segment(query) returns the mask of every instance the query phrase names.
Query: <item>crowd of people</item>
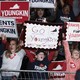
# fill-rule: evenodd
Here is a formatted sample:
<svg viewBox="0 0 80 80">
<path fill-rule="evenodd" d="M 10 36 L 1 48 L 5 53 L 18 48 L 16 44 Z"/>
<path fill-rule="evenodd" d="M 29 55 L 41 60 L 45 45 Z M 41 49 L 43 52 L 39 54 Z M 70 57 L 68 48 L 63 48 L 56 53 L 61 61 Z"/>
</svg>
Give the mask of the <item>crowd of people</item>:
<svg viewBox="0 0 80 80">
<path fill-rule="evenodd" d="M 76 74 L 66 74 L 65 76 L 65 80 L 78 80 L 80 79 L 78 75 L 80 74 L 80 57 L 80 47 L 78 42 L 76 43 L 70 42 L 68 43 L 65 39 L 65 31 L 61 31 L 64 33 L 61 35 L 59 35 L 63 38 L 59 41 L 58 46 L 58 47 L 59 48 L 50 50 L 44 49 L 40 49 L 28 48 L 24 48 L 24 40 L 22 39 L 21 38 L 25 36 L 22 31 L 23 27 L 24 27 L 23 24 L 17 24 L 18 30 L 19 39 L 7 38 L 4 34 L 0 34 L 0 68 L 6 70 L 34 70 L 43 71 L 47 71 L 49 70 L 48 67 L 52 60 L 53 61 L 59 61 L 64 60 L 66 63 L 66 71 L 71 72 L 78 72 L 76 76 L 74 75 Z M 30 20 L 28 21 L 47 23 L 59 23 L 63 25 L 61 29 L 62 29 L 65 23 L 70 21 L 73 22 L 80 22 L 80 0 L 55 0 L 57 1 L 55 5 L 56 7 L 54 9 L 40 8 L 31 8 L 30 11 Z M 12 77 L 14 77 L 18 78 L 19 76 L 19 72 L 15 73 L 16 72 L 3 72 L 2 75 L 2 80 L 12 80 Z M 25 0 L 3 0 L 6 1 L 27 1 Z M 34 73 L 35 80 L 37 80 L 35 76 L 35 74 Z M 40 80 L 44 80 L 44 78 Z M 39 78 L 41 77 L 39 76 L 38 76 Z M 46 76 L 48 77 L 47 74 Z M 78 69 L 79 71 L 77 71 Z"/>
</svg>

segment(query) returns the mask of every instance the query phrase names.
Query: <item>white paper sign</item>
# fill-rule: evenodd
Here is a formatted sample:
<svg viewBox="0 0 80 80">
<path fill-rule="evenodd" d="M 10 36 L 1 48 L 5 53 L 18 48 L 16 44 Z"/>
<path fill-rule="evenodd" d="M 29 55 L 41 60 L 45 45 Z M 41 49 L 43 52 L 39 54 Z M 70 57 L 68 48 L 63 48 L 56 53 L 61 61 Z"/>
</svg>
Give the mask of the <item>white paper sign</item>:
<svg viewBox="0 0 80 80">
<path fill-rule="evenodd" d="M 49 49 L 52 49 L 57 47 L 58 40 L 59 26 L 52 26 L 46 25 L 48 26 L 37 24 L 39 25 L 35 24 L 32 24 L 26 23 L 26 28 L 27 26 L 26 30 L 25 43 L 25 47 L 39 48 L 42 48 L 47 49 L 45 48 Z"/>
<path fill-rule="evenodd" d="M 69 41 L 80 41 L 80 22 L 67 22 L 67 27 L 66 40 Z"/>
<path fill-rule="evenodd" d="M 30 2 L 30 6 L 33 8 L 55 8 L 55 5 L 54 5 L 56 2 L 56 0 L 25 0 Z"/>
<path fill-rule="evenodd" d="M 0 34 L 2 34 L 6 35 L 6 37 L 14 38 L 18 38 L 18 36 L 17 32 L 15 19 L 11 18 L 6 18 L 8 17 L 4 18 L 6 17 L 0 17 Z"/>
</svg>

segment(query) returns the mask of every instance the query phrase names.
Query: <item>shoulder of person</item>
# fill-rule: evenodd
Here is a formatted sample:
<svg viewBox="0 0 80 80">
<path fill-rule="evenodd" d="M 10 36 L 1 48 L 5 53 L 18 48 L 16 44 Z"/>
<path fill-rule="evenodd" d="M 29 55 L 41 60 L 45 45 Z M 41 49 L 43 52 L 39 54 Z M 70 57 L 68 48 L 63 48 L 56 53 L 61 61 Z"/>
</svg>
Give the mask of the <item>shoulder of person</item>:
<svg viewBox="0 0 80 80">
<path fill-rule="evenodd" d="M 8 50 L 5 50 L 2 55 L 2 57 L 5 57 L 5 55 L 7 51 Z"/>
<path fill-rule="evenodd" d="M 25 50 L 23 49 L 22 49 L 17 53 L 22 53 L 26 54 Z"/>
<path fill-rule="evenodd" d="M 7 51 L 6 49 L 3 53 L 3 56 Z"/>
</svg>

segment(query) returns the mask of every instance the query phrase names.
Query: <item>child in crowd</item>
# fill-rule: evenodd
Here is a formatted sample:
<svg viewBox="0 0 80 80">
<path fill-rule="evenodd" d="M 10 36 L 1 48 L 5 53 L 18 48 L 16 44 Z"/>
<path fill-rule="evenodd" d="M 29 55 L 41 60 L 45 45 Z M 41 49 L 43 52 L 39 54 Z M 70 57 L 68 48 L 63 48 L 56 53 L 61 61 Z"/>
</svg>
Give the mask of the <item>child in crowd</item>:
<svg viewBox="0 0 80 80">
<path fill-rule="evenodd" d="M 7 71 L 8 70 L 20 70 L 22 63 L 22 62 L 24 55 L 26 55 L 25 51 L 19 47 L 19 44 L 17 39 L 11 39 L 9 43 L 9 47 L 8 50 L 4 51 L 3 56 L 2 63 L 2 67 L 0 68 Z M 12 78 L 12 76 L 14 76 L 18 77 L 19 73 L 17 72 L 2 72 L 2 80 L 11 80 Z"/>
<path fill-rule="evenodd" d="M 54 51 L 51 51 L 47 57 L 47 52 L 46 54 L 45 50 L 40 49 L 36 51 L 35 54 L 35 59 L 34 57 L 30 51 L 31 50 L 26 50 L 27 55 L 30 61 L 29 63 L 28 70 L 32 70 L 43 71 L 47 71 L 48 69 L 48 65 L 49 67 L 50 62 L 53 58 L 54 54 Z M 39 73 L 38 72 L 36 77 L 36 73 L 32 74 L 34 75 L 32 78 L 32 80 L 34 79 L 35 80 L 38 78 L 40 80 L 46 80 L 48 78 L 48 74 L 46 74 L 40 73 L 42 74 Z M 44 75 L 45 75 L 45 76 L 44 77 Z"/>
<path fill-rule="evenodd" d="M 37 68 L 35 68 L 35 65 L 37 66 L 40 67 L 40 64 L 42 64 L 43 66 L 42 68 L 39 68 L 40 69 L 40 71 L 44 71 L 44 70 L 47 70 L 49 62 L 53 59 L 53 56 L 54 56 L 54 51 L 52 51 L 49 53 L 49 55 L 46 52 L 45 50 L 40 49 L 35 52 L 35 57 L 32 55 L 32 53 L 30 52 L 30 50 L 26 50 L 27 55 L 31 64 L 35 64 L 31 67 L 32 70 L 39 70 Z M 43 67 L 45 67 L 46 66 L 46 68 L 44 68 L 44 70 L 43 70 Z M 39 61 L 39 64 L 38 64 Z M 48 56 L 47 55 L 48 55 Z M 36 64 L 37 63 L 37 64 Z M 30 68 L 30 67 L 29 68 Z"/>
<path fill-rule="evenodd" d="M 63 44 L 65 52 L 66 61 L 67 65 L 67 72 L 74 73 L 74 74 L 66 74 L 66 78 L 65 76 L 66 79 L 64 80 L 75 80 L 75 74 L 77 70 L 80 69 L 80 51 L 76 49 L 71 52 L 70 51 L 68 42 L 65 40 L 63 40 Z"/>
</svg>

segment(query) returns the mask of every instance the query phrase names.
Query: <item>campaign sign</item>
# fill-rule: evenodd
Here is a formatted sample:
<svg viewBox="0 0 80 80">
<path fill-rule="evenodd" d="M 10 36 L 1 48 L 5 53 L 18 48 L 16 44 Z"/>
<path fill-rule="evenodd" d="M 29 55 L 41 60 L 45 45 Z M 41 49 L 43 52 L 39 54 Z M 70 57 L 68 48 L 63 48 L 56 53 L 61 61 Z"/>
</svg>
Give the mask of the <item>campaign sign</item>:
<svg viewBox="0 0 80 80">
<path fill-rule="evenodd" d="M 30 2 L 30 7 L 35 8 L 55 8 L 55 6 L 56 0 L 25 0 Z"/>
<path fill-rule="evenodd" d="M 45 25 L 35 24 L 29 23 L 31 24 L 27 23 L 26 24 L 26 29 L 25 42 L 25 47 L 39 48 L 50 49 L 56 48 L 57 46 L 58 40 L 59 26 L 53 26 Z"/>
<path fill-rule="evenodd" d="M 21 1 L 15 1 L 9 2 L 11 1 L 7 2 L 1 2 L 1 6 L 0 4 L 1 8 L 1 16 L 4 17 L 10 17 L 15 18 L 17 23 L 23 23 L 23 22 L 28 20 L 29 18 L 29 11 L 30 13 L 29 8 L 29 2 L 23 1 L 19 2 Z"/>
<path fill-rule="evenodd" d="M 0 17 L 0 34 L 3 34 L 7 36 L 5 37 L 18 38 L 18 36 L 16 26 L 15 19 L 10 18 Z"/>
<path fill-rule="evenodd" d="M 66 40 L 69 41 L 80 41 L 80 22 L 67 22 L 67 27 Z"/>
<path fill-rule="evenodd" d="M 66 62 L 64 61 L 52 61 L 49 65 L 48 70 L 51 71 L 66 71 Z"/>
<path fill-rule="evenodd" d="M 54 75 L 50 73 L 50 76 L 54 78 L 54 80 L 55 80 L 59 79 L 60 80 L 60 79 L 65 80 L 65 76 L 66 66 L 66 62 L 64 61 L 53 61 L 49 64 L 48 69 L 48 71 L 54 71 Z M 58 72 L 57 73 L 57 71 L 58 71 Z M 61 71 L 62 71 L 62 72 L 61 73 Z"/>
</svg>

